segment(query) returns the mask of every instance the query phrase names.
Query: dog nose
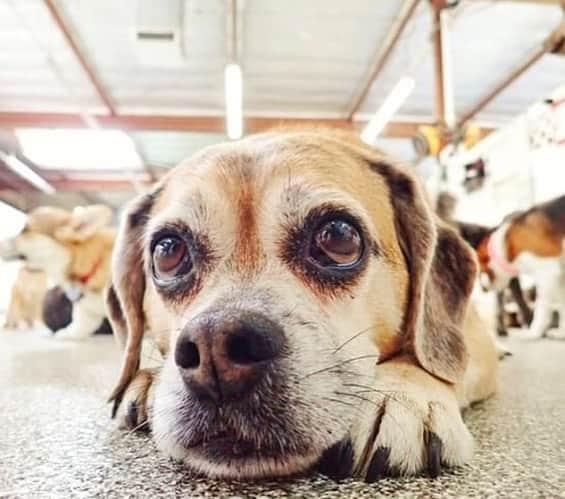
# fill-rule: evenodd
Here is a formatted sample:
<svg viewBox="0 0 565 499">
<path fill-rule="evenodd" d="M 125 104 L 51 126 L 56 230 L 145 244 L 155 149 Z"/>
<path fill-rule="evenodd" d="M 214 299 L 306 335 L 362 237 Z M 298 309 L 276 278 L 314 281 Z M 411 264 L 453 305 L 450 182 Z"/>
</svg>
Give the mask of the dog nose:
<svg viewBox="0 0 565 499">
<path fill-rule="evenodd" d="M 283 354 L 285 342 L 284 331 L 280 326 L 262 314 L 247 312 L 232 317 L 223 312 L 203 314 L 186 325 L 178 338 L 175 350 L 175 361 L 188 388 L 197 399 L 212 401 L 219 404 L 240 398 L 251 391 L 267 372 L 267 366 Z"/>
</svg>

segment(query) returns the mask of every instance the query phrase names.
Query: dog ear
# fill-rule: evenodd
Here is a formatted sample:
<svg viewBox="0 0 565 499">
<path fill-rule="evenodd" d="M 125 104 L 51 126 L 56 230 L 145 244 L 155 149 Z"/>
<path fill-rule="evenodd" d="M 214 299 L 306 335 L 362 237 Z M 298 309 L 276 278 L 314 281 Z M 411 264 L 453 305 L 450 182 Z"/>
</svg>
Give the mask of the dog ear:
<svg viewBox="0 0 565 499">
<path fill-rule="evenodd" d="M 442 222 L 431 210 L 422 188 L 412 175 L 399 166 L 393 166 L 386 162 L 371 162 L 371 168 L 387 180 L 390 190 L 390 198 L 395 214 L 395 224 L 401 248 L 407 264 L 409 279 L 407 306 L 403 322 L 403 332 L 414 355 L 421 366 L 430 373 L 446 381 L 454 383 L 460 380 L 466 368 L 468 355 L 462 331 L 465 312 L 476 274 L 476 264 L 472 250 L 454 231 Z"/>
<path fill-rule="evenodd" d="M 55 237 L 60 240 L 66 242 L 81 242 L 86 240 L 93 236 L 97 231 L 104 227 L 109 225 L 113 217 L 113 211 L 108 207 L 104 205 L 91 205 L 87 206 L 79 206 L 74 209 L 68 222 L 55 231 Z"/>
<path fill-rule="evenodd" d="M 145 318 L 143 308 L 143 301 L 145 293 L 144 254 L 142 244 L 144 228 L 150 211 L 160 190 L 158 189 L 151 193 L 145 194 L 134 200 L 126 210 L 114 248 L 112 262 L 112 282 L 106 294 L 106 305 L 110 321 L 116 337 L 124 351 L 121 369 L 118 381 L 108 401 L 115 401 L 114 410 L 116 410 L 126 389 L 139 367 L 141 346 L 145 325 Z"/>
<path fill-rule="evenodd" d="M 31 211 L 28 215 L 26 226 L 31 231 L 42 233 L 47 235 L 54 236 L 57 230 L 69 223 L 72 216 L 70 212 L 62 208 L 51 206 L 41 206 Z"/>
</svg>

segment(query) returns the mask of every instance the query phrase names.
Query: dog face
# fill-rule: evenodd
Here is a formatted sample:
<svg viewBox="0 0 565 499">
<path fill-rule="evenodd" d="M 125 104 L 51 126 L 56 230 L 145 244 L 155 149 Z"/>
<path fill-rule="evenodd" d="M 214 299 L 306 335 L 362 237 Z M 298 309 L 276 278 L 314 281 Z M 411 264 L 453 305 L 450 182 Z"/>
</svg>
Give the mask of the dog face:
<svg viewBox="0 0 565 499">
<path fill-rule="evenodd" d="M 101 227 L 109 223 L 112 213 L 109 208 L 99 205 L 93 205 L 88 207 L 78 207 L 72 212 L 60 208 L 47 206 L 37 208 L 29 213 L 23 230 L 16 237 L 0 242 L 0 257 L 6 260 L 23 259 L 31 266 L 44 270 L 60 283 L 71 260 L 71 255 L 68 248 L 68 244 L 76 244 L 89 238 Z"/>
<path fill-rule="evenodd" d="M 70 261 L 70 255 L 61 242 L 55 239 L 55 233 L 58 228 L 68 223 L 70 219 L 70 213 L 65 210 L 53 207 L 42 207 L 32 211 L 28 216 L 24 229 L 17 235 L 0 243 L 0 257 L 6 260 L 22 259 L 32 266 L 46 271 L 51 275 L 63 275 L 65 269 Z"/>
<path fill-rule="evenodd" d="M 403 349 L 411 351 L 424 368 L 441 378 L 455 382 L 464 370 L 466 354 L 459 326 L 474 274 L 472 257 L 462 241 L 447 228 L 438 229 L 419 189 L 410 175 L 371 149 L 339 134 L 313 131 L 264 134 L 205 150 L 171 172 L 154 192 L 135 201 L 127 214 L 114 252 L 113 285 L 108 298 L 110 318 L 126 349 L 122 374 L 113 397 L 118 402 L 138 366 L 140 344 L 144 326 L 143 302 L 158 309 L 163 330 L 154 333 L 169 336 L 164 365 L 157 381 L 151 423 L 158 447 L 196 470 L 213 476 L 238 477 L 285 475 L 309 469 L 327 452 L 351 438 L 364 388 L 370 390 L 375 365 Z"/>
</svg>

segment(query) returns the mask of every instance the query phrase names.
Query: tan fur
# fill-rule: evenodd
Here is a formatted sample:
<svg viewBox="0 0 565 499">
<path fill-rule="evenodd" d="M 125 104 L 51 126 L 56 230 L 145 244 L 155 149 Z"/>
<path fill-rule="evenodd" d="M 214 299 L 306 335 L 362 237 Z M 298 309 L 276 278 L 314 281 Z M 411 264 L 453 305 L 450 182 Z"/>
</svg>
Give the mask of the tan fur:
<svg viewBox="0 0 565 499">
<path fill-rule="evenodd" d="M 19 240 L 29 240 L 37 234 L 51 237 L 65 248 L 71 255 L 69 264 L 66 273 L 66 277 L 70 282 L 92 274 L 86 284 L 86 288 L 100 293 L 110 280 L 110 265 L 111 255 L 116 234 L 115 229 L 105 226 L 109 220 L 102 215 L 110 209 L 103 207 L 93 206 L 96 219 L 96 223 L 89 227 L 88 232 L 83 233 L 86 223 L 83 213 L 88 210 L 84 208 L 78 212 L 80 216 L 59 208 L 49 207 L 41 207 L 29 213 L 26 223 L 26 230 L 14 239 L 17 246 Z"/>
<path fill-rule="evenodd" d="M 65 242 L 65 245 L 72 254 L 71 263 L 68 274 L 71 279 L 79 279 L 84 276 L 90 276 L 85 286 L 93 291 L 102 292 L 109 282 L 111 256 L 116 235 L 115 229 L 111 228 L 101 228 L 93 236 L 84 241 L 69 243 Z"/>
<path fill-rule="evenodd" d="M 41 320 L 43 302 L 47 288 L 47 276 L 43 271 L 30 268 L 24 265 L 19 270 L 15 281 L 11 291 L 10 303 L 6 315 L 5 328 L 17 328 L 24 324 L 28 327 L 33 327 L 34 323 Z"/>
<path fill-rule="evenodd" d="M 171 435 L 175 424 L 174 395 L 179 393 L 178 374 L 169 355 L 160 374 L 152 377 L 138 370 L 142 336 L 147 323 L 164 352 L 175 347 L 177 336 L 188 320 L 228 300 L 240 302 L 240 307 L 258 307 L 263 293 L 272 294 L 276 305 L 297 313 L 319 327 L 314 333 L 288 325 L 295 349 L 302 349 L 292 367 L 306 370 L 324 367 L 326 353 L 334 348 L 342 354 L 379 358 L 377 367 L 368 358 L 355 364 L 368 388 L 355 409 L 347 413 L 337 404 L 321 416 L 315 399 L 338 379 L 329 379 L 306 394 L 309 401 L 298 405 L 312 411 L 293 424 L 308 425 L 311 434 L 327 445 L 328 434 L 318 435 L 323 426 L 351 420 L 350 436 L 355 450 L 354 474 L 371 478 L 371 459 L 382 445 L 390 449 L 389 464 L 402 473 L 420 472 L 427 465 L 425 451 L 429 435 L 437 435 L 443 443 L 442 462 L 453 466 L 469 461 L 473 442 L 459 414 L 460 407 L 493 394 L 497 361 L 491 337 L 467 304 L 476 270 L 472 251 L 453 231 L 435 219 L 422 189 L 408 169 L 343 133 L 315 130 L 264 134 L 207 149 L 171 171 L 151 193 L 135 201 L 128 210 L 114 254 L 113 286 L 108 299 L 110 317 L 125 349 L 121 374 L 111 398 L 117 403 L 134 400 L 147 414 L 156 403 L 153 425 L 159 447 L 198 470 L 216 476 L 282 475 L 302 470 L 319 458 L 319 449 L 275 461 L 259 459 L 232 470 L 228 464 L 210 463 L 178 443 Z M 379 254 L 370 255 L 364 271 L 342 287 L 329 288 L 286 259 L 297 256 L 284 254 L 283 225 L 300 226 L 311 211 L 327 204 L 344 207 L 358 217 L 379 248 Z M 207 272 L 184 297 L 168 301 L 158 293 L 150 276 L 148 245 L 151 234 L 168 221 L 188 222 L 192 231 L 205 233 L 215 257 Z M 265 310 L 278 314 L 274 305 Z M 147 390 L 154 381 L 155 391 Z"/>
<path fill-rule="evenodd" d="M 23 231 L 13 238 L 0 242 L 0 257 L 9 260 L 24 258 L 27 263 L 35 268 L 44 270 L 53 284 L 61 286 L 65 291 L 72 290 L 72 294 L 80 296 L 73 309 L 73 321 L 64 329 L 57 331 L 56 339 L 78 340 L 85 339 L 98 328 L 105 315 L 103 300 L 103 292 L 110 280 L 110 263 L 113 246 L 116 235 L 115 230 L 107 226 L 112 218 L 112 209 L 101 205 L 92 205 L 85 207 L 77 207 L 72 212 L 56 207 L 40 207 L 29 213 Z"/>
<path fill-rule="evenodd" d="M 544 213 L 540 212 L 534 212 L 519 220 L 509 226 L 506 237 L 506 242 L 508 250 L 508 259 L 511 263 L 522 253 L 527 252 L 540 257 L 559 257 L 562 253 L 563 249 L 562 245 L 564 235 L 555 227 Z"/>
</svg>

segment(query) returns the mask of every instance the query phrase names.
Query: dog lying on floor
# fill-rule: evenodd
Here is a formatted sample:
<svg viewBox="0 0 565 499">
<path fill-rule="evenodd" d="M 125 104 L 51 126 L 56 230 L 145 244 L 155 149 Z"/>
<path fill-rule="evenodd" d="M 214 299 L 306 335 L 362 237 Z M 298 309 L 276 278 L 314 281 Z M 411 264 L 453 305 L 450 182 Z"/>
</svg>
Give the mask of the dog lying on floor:
<svg viewBox="0 0 565 499">
<path fill-rule="evenodd" d="M 459 236 L 434 216 L 417 181 L 407 169 L 346 134 L 321 130 L 272 132 L 205 149 L 170 172 L 153 191 L 131 203 L 116 241 L 107 304 L 114 331 L 125 350 L 121 374 L 111 397 L 120 420 L 132 430 L 150 426 L 159 449 L 200 473 L 214 477 L 249 478 L 290 475 L 316 469 L 332 477 L 356 476 L 372 481 L 383 475 L 426 473 L 435 477 L 443 466 L 458 466 L 471 459 L 473 442 L 459 410 L 494 393 L 498 358 L 492 339 L 468 302 L 476 272 L 473 252 Z M 147 324 L 165 360 L 160 369 L 139 369 L 141 342 Z"/>
<path fill-rule="evenodd" d="M 111 254 L 115 238 L 115 229 L 108 227 L 112 217 L 112 210 L 99 204 L 85 207 L 77 207 L 71 212 L 57 207 L 41 207 L 29 212 L 24 230 L 14 238 L 0 242 L 0 257 L 6 260 L 22 259 L 35 268 L 43 269 L 54 284 L 59 285 L 69 294 L 74 294 L 75 301 L 72 323 L 57 332 L 56 338 L 81 340 L 88 337 L 99 327 L 106 315 L 105 312 L 103 291 L 109 283 Z"/>
<path fill-rule="evenodd" d="M 46 273 L 42 270 L 29 265 L 22 265 L 18 272 L 16 279 L 12 287 L 9 306 L 8 307 L 4 328 L 9 329 L 16 329 L 24 325 L 29 328 L 33 327 L 35 323 L 41 320 L 42 305 L 47 289 L 47 278 Z"/>
</svg>

